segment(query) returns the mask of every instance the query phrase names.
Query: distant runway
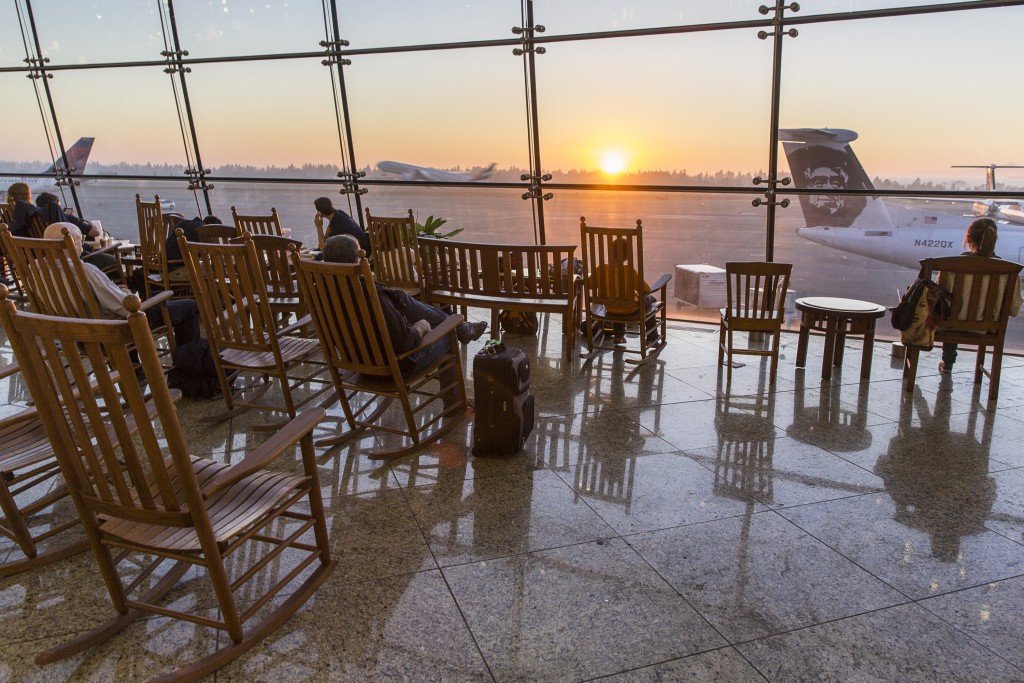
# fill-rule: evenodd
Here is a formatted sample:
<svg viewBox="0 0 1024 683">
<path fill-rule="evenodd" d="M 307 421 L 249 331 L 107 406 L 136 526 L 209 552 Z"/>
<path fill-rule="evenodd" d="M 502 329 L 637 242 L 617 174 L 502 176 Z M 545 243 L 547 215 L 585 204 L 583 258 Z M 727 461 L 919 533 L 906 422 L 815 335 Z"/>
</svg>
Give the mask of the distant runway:
<svg viewBox="0 0 1024 683">
<path fill-rule="evenodd" d="M 554 198 L 544 204 L 548 244 L 579 244 L 579 218 L 584 215 L 591 225 L 632 226 L 639 217 L 644 223 L 645 269 L 649 282 L 663 273 L 672 273 L 675 264 L 709 264 L 721 266 L 728 260 L 762 260 L 765 252 L 765 209 L 751 207 L 751 200 L 760 195 L 736 195 L 554 190 Z M 421 223 L 429 215 L 448 218 L 447 227 L 466 229 L 459 237 L 468 241 L 533 243 L 534 239 L 533 202 L 521 200 L 521 190 L 372 187 L 361 201 L 378 215 L 403 215 L 410 208 Z M 888 306 L 897 304 L 897 288 L 904 289 L 915 279 L 915 271 L 836 251 L 798 238 L 796 230 L 804 225 L 798 202 L 778 212 L 774 259 L 794 263 L 792 286 L 798 296 L 822 295 L 864 299 Z M 308 243 L 315 241 L 312 201 L 323 194 L 331 197 L 339 207 L 347 209 L 346 198 L 322 186 L 219 183 L 211 193 L 215 214 L 230 224 L 230 206 L 244 213 L 266 212 L 276 206 L 285 226 L 293 229 L 293 236 Z M 189 216 L 197 214 L 195 199 L 180 184 L 93 181 L 78 188 L 86 218 L 99 218 L 114 236 L 138 240 L 134 200 L 136 191 L 149 198 L 154 194 L 175 201 L 177 210 Z M 672 316 L 718 320 L 717 310 L 704 310 L 673 303 Z M 1008 338 L 1014 350 L 1024 350 L 1024 318 L 1012 319 Z M 895 334 L 886 321 L 880 324 L 881 334 Z"/>
</svg>

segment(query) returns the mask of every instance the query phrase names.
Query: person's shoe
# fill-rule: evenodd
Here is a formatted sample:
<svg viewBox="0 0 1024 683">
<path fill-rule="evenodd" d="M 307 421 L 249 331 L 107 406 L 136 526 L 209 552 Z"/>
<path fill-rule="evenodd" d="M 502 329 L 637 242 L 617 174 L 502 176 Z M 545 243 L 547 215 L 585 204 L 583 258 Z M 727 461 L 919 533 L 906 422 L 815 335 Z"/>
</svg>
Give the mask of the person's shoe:
<svg viewBox="0 0 1024 683">
<path fill-rule="evenodd" d="M 488 323 L 484 321 L 469 323 L 463 323 L 457 327 L 456 332 L 459 342 L 465 345 L 477 340 L 483 336 L 487 329 Z"/>
<path fill-rule="evenodd" d="M 938 370 L 940 374 L 951 374 L 951 365 L 947 367 L 944 361 L 940 361 L 938 365 Z"/>
</svg>

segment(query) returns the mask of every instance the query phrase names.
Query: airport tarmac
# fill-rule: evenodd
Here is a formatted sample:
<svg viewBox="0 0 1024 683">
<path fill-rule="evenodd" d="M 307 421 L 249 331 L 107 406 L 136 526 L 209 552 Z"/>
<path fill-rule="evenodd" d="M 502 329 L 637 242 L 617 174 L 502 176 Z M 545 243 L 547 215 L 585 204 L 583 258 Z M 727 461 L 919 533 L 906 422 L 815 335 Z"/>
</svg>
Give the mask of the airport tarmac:
<svg viewBox="0 0 1024 683">
<path fill-rule="evenodd" d="M 583 215 L 591 225 L 632 226 L 639 217 L 644 223 L 645 274 L 650 282 L 678 264 L 707 264 L 722 266 L 728 260 L 763 260 L 765 252 L 765 209 L 750 206 L 758 194 L 742 195 L 553 190 L 554 198 L 544 204 L 547 243 L 579 244 L 579 217 Z M 533 243 L 535 225 L 532 202 L 521 199 L 522 190 L 504 189 L 371 186 L 362 198 L 363 206 L 380 215 L 401 215 L 411 208 L 419 222 L 431 215 L 449 219 L 445 228 L 465 228 L 459 238 L 469 241 Z M 794 263 L 791 286 L 797 297 L 815 295 L 863 299 L 891 307 L 898 303 L 897 290 L 909 286 L 917 272 L 821 246 L 797 237 L 796 230 L 805 224 L 797 201 L 778 212 L 775 242 L 775 260 Z M 331 196 L 337 206 L 348 210 L 347 198 L 327 186 L 305 185 L 217 183 L 210 195 L 215 214 L 230 224 L 230 206 L 236 206 L 240 213 L 262 213 L 276 206 L 284 225 L 293 229 L 293 236 L 308 243 L 315 241 L 312 200 L 321 195 Z M 134 200 L 136 191 L 149 198 L 156 194 L 175 202 L 177 210 L 189 216 L 197 214 L 196 200 L 183 184 L 165 182 L 94 181 L 78 188 L 86 218 L 98 218 L 115 237 L 137 240 L 137 224 Z M 673 317 L 718 321 L 718 309 L 699 309 L 673 301 L 670 312 Z M 1012 319 L 1008 339 L 1011 348 L 1024 352 L 1024 318 Z M 895 336 L 886 319 L 879 324 L 879 336 Z"/>
</svg>

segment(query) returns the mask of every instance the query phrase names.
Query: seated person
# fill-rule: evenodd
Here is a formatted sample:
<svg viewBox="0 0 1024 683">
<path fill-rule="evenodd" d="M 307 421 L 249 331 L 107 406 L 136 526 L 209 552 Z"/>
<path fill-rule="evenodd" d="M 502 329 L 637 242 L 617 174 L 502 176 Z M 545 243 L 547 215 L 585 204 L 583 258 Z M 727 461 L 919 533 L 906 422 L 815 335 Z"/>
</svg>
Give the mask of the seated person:
<svg viewBox="0 0 1024 683">
<path fill-rule="evenodd" d="M 12 183 L 7 189 L 7 200 L 12 209 L 11 223 L 8 227 L 13 236 L 22 237 L 28 237 L 31 217 L 40 211 L 33 203 L 31 191 L 27 183 Z"/>
<path fill-rule="evenodd" d="M 104 316 L 110 319 L 126 318 L 130 314 L 123 306 L 123 301 L 126 296 L 132 293 L 127 287 L 116 285 L 96 266 L 83 260 L 82 264 L 91 289 Z M 176 345 L 180 347 L 198 338 L 200 334 L 200 315 L 196 302 L 192 300 L 172 300 L 167 302 L 167 309 L 174 332 Z M 83 236 L 78 227 L 71 223 L 53 223 L 45 229 L 44 238 L 63 240 L 63 231 L 67 230 L 78 249 L 81 249 Z M 146 311 L 150 327 L 155 329 L 164 323 L 158 307 L 154 307 Z"/>
<path fill-rule="evenodd" d="M 637 271 L 626 263 L 628 255 L 628 241 L 620 236 L 611 240 L 609 244 L 608 263 L 596 266 L 588 277 L 588 284 L 592 287 L 601 282 L 605 282 L 608 288 L 615 287 L 616 283 L 624 285 L 630 277 L 634 285 L 634 292 L 616 292 L 622 298 L 628 298 L 632 295 L 636 301 L 636 305 L 607 305 L 607 313 L 614 315 L 630 315 L 637 312 L 637 308 L 641 303 L 646 311 L 658 301 L 650 292 L 650 285 L 641 277 Z M 613 343 L 620 345 L 625 344 L 625 335 L 626 325 L 622 323 L 613 323 Z M 648 333 L 657 334 L 656 330 Z"/>
<path fill-rule="evenodd" d="M 978 218 L 971 223 L 966 230 L 963 243 L 966 250 L 960 255 L 967 256 L 976 256 L 986 258 L 999 258 L 995 253 L 995 247 L 998 236 L 997 225 L 994 220 L 987 218 Z M 945 342 L 943 346 L 942 357 L 938 367 L 940 373 L 947 374 L 951 372 L 957 357 L 958 344 Z M 1019 277 L 1013 277 L 1011 285 L 1014 289 L 1010 307 L 1010 317 L 1019 315 L 1022 305 L 1021 285 Z M 971 289 L 974 284 L 965 282 L 964 290 L 962 294 L 962 301 L 968 301 L 971 293 Z M 983 279 L 983 286 L 987 286 Z"/>
<path fill-rule="evenodd" d="M 342 210 L 335 209 L 330 199 L 326 197 L 320 197 L 313 202 L 317 212 L 314 218 L 315 225 L 319 233 L 325 235 L 325 239 L 338 235 L 350 235 L 358 241 L 360 247 L 369 259 L 371 252 L 371 248 L 369 238 L 367 234 L 352 217 Z M 328 221 L 326 233 L 323 233 L 324 218 Z"/>
<path fill-rule="evenodd" d="M 95 239 L 102 237 L 103 231 L 91 223 L 65 211 L 61 206 L 57 196 L 48 192 L 42 192 L 36 198 L 35 203 L 45 225 L 62 222 L 72 223 L 81 230 L 84 240 Z M 82 257 L 88 258 L 89 262 L 106 271 L 117 264 L 117 259 L 113 254 L 105 253 L 90 256 L 93 250 L 91 246 L 83 244 Z"/>
<path fill-rule="evenodd" d="M 182 260 L 182 256 L 177 239 L 176 229 L 181 228 L 187 241 L 192 242 L 198 242 L 197 229 L 203 225 L 222 225 L 221 221 L 218 217 L 211 215 L 201 219 L 197 216 L 187 221 L 181 214 L 167 214 L 178 216 L 179 220 L 173 224 L 167 236 L 165 244 L 166 257 L 169 262 Z M 187 268 L 182 265 L 174 264 L 174 268 L 169 271 L 168 278 L 171 283 L 187 283 L 189 279 Z"/>
<path fill-rule="evenodd" d="M 416 347 L 422 338 L 433 328 L 443 323 L 450 316 L 439 309 L 417 300 L 402 291 L 392 289 L 377 283 L 376 288 L 389 335 L 396 354 L 400 355 Z M 351 235 L 337 235 L 326 239 L 323 251 L 323 262 L 351 264 L 358 262 L 359 243 Z M 428 366 L 450 351 L 449 341 L 447 337 L 399 362 L 402 374 L 410 374 Z M 464 322 L 456 328 L 457 339 L 464 345 L 481 338 L 487 328 L 487 322 L 480 321 L 474 323 Z"/>
</svg>

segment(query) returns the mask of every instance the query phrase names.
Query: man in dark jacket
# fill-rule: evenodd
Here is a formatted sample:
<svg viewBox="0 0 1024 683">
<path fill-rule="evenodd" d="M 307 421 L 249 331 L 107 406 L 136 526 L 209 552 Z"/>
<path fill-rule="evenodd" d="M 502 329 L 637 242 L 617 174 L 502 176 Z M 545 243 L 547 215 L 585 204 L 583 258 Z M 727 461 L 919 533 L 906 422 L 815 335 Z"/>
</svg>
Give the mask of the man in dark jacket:
<svg viewBox="0 0 1024 683">
<path fill-rule="evenodd" d="M 314 222 L 319 231 L 323 232 L 323 225 L 325 218 L 328 222 L 325 238 L 339 235 L 349 235 L 356 239 L 360 247 L 366 254 L 369 259 L 371 248 L 369 238 L 367 234 L 352 217 L 342 210 L 335 209 L 330 199 L 326 197 L 320 197 L 313 202 L 317 212 Z"/>
<path fill-rule="evenodd" d="M 396 354 L 401 355 L 418 346 L 422 338 L 433 328 L 443 323 L 449 316 L 443 311 L 410 297 L 407 293 L 376 283 L 378 296 L 388 332 Z M 323 261 L 337 263 L 355 263 L 358 259 L 359 243 L 349 235 L 339 235 L 328 238 L 323 248 Z M 447 337 L 401 361 L 400 368 L 405 375 L 428 366 L 452 350 Z M 471 323 L 465 321 L 456 328 L 457 339 L 464 345 L 481 338 L 487 328 L 487 322 L 480 321 Z"/>
</svg>

